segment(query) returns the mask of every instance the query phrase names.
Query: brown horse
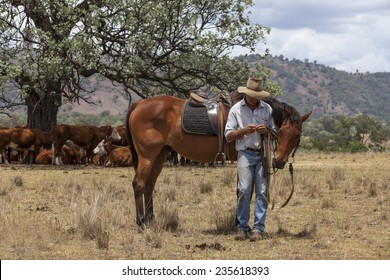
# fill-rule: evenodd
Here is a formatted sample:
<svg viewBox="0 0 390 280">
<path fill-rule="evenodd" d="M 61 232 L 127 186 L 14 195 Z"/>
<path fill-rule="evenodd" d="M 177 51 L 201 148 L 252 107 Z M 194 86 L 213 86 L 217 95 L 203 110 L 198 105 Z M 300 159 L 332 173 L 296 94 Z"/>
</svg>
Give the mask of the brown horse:
<svg viewBox="0 0 390 280">
<path fill-rule="evenodd" d="M 133 182 L 136 210 L 136 223 L 142 227 L 146 226 L 153 217 L 153 192 L 157 178 L 161 172 L 165 160 L 168 154 L 173 150 L 185 157 L 198 162 L 213 162 L 219 150 L 218 136 L 191 134 L 184 131 L 182 127 L 182 116 L 185 100 L 170 96 L 156 96 L 130 105 L 128 112 L 126 126 L 127 139 L 132 154 L 135 171 Z M 278 146 L 275 160 L 276 166 L 280 166 L 285 162 L 292 151 L 300 136 L 302 128 L 302 122 L 307 119 L 310 113 L 297 120 L 290 120 L 291 113 L 288 109 L 280 112 L 275 110 L 279 114 L 286 114 L 287 121 L 283 116 L 276 116 L 281 119 Z M 236 160 L 237 156 L 234 141 L 228 144 L 227 160 Z M 233 104 L 243 97 L 232 94 Z M 293 142 L 286 144 L 280 141 Z"/>
</svg>

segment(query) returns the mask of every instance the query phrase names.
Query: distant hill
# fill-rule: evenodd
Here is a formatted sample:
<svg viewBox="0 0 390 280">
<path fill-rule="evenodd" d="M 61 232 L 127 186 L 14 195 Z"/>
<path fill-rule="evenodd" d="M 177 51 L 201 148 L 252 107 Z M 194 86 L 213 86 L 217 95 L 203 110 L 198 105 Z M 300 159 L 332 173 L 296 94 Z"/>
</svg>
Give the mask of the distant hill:
<svg viewBox="0 0 390 280">
<path fill-rule="evenodd" d="M 272 70 L 273 75 L 269 78 L 276 81 L 282 86 L 283 94 L 279 99 L 297 108 L 302 113 L 313 110 L 312 118 L 319 118 L 325 114 L 342 114 L 350 117 L 361 114 L 366 114 L 374 117 L 381 121 L 390 122 L 390 73 L 362 73 L 358 72 L 350 73 L 313 62 L 286 59 L 282 56 L 268 58 L 261 62 Z M 122 114 L 126 112 L 129 100 L 122 87 L 113 85 L 107 80 L 96 81 L 91 80 L 91 87 L 97 89 L 93 94 L 89 94 L 89 100 L 96 105 L 81 103 L 81 105 L 73 104 L 64 104 L 61 108 L 60 112 L 70 112 L 74 111 L 91 114 L 98 113 L 108 110 L 113 114 Z M 256 64 L 255 56 L 247 56 L 248 61 Z"/>
<path fill-rule="evenodd" d="M 281 85 L 284 94 L 279 99 L 297 108 L 299 112 L 304 113 L 313 109 L 313 118 L 319 118 L 325 114 L 342 114 L 348 116 L 353 116 L 361 114 L 366 114 L 374 117 L 382 121 L 390 122 L 390 73 L 359 73 L 358 71 L 354 73 L 349 73 L 319 64 L 315 62 L 302 61 L 294 59 L 290 61 L 282 56 L 268 58 L 262 63 L 272 70 L 273 75 L 269 78 L 276 81 Z M 253 61 L 253 57 L 248 57 L 248 59 Z"/>
</svg>

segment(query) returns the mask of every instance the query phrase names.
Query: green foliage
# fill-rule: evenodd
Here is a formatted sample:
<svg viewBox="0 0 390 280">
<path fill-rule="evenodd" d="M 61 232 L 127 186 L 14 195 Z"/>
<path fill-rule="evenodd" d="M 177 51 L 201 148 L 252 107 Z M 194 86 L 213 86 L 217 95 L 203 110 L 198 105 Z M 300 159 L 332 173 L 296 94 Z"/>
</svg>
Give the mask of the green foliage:
<svg viewBox="0 0 390 280">
<path fill-rule="evenodd" d="M 360 115 L 354 118 L 350 118 L 343 116 L 325 116 L 321 119 L 312 121 L 305 130 L 305 135 L 309 137 L 309 141 L 311 145 L 307 145 L 306 148 L 312 148 L 321 151 L 334 151 L 349 152 L 353 153 L 366 151 L 370 149 L 376 151 L 383 150 L 383 144 L 390 139 L 390 135 L 389 130 L 386 125 L 382 125 L 374 119 L 366 115 Z"/>
<path fill-rule="evenodd" d="M 231 58 L 230 54 L 236 46 L 246 49 L 256 55 L 258 43 L 263 41 L 270 29 L 251 22 L 248 11 L 254 2 L 250 0 L 225 0 L 209 1 L 187 0 L 183 1 L 169 0 L 164 1 L 140 0 L 111 1 L 107 0 L 76 1 L 72 0 L 58 1 L 36 0 L 32 6 L 29 1 L 11 1 L 3 0 L 0 6 L 0 67 L 2 92 L 4 96 L 9 97 L 5 87 L 12 83 L 16 84 L 14 90 L 22 101 L 26 100 L 31 112 L 44 115 L 50 108 L 39 109 L 41 104 L 50 104 L 55 107 L 61 106 L 61 98 L 54 99 L 49 97 L 58 96 L 73 102 L 86 97 L 80 97 L 80 91 L 84 89 L 83 78 L 98 74 L 124 85 L 126 89 L 143 98 L 159 94 L 186 96 L 193 90 L 205 90 L 213 92 L 231 91 L 244 82 L 252 75 L 247 61 Z M 14 99 L 3 99 L 12 104 Z"/>
<path fill-rule="evenodd" d="M 58 119 L 59 123 L 67 124 L 72 125 L 92 125 L 97 126 L 110 125 L 114 125 L 114 126 L 123 124 L 125 119 L 124 115 L 111 115 L 108 111 L 104 111 L 97 115 L 87 114 L 83 114 L 76 112 L 71 113 L 59 114 Z"/>
<path fill-rule="evenodd" d="M 21 113 L 19 114 L 13 114 L 10 116 L 0 114 L 0 127 L 14 127 L 20 125 L 25 125 L 27 121 L 26 115 Z"/>
<path fill-rule="evenodd" d="M 328 151 L 332 149 L 332 139 L 333 135 L 330 133 L 326 131 L 317 131 L 311 136 L 310 141 L 311 143 L 313 148 L 318 150 L 321 151 Z"/>
<path fill-rule="evenodd" d="M 347 150 L 348 152 L 355 153 L 368 151 L 368 147 L 363 144 L 362 142 L 358 141 L 351 141 L 348 143 Z"/>
</svg>

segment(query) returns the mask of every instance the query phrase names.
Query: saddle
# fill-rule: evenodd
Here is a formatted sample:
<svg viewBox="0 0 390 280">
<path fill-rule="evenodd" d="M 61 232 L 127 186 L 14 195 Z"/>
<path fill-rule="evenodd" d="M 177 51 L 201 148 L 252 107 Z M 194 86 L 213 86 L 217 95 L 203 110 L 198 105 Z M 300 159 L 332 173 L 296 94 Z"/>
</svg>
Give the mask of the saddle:
<svg viewBox="0 0 390 280">
<path fill-rule="evenodd" d="M 227 143 L 224 136 L 224 131 L 230 106 L 230 102 L 222 95 L 212 98 L 208 98 L 195 93 L 190 93 L 190 98 L 186 103 L 185 107 L 183 111 L 183 128 L 186 132 L 206 135 L 210 135 L 212 134 L 218 137 L 218 152 L 215 157 L 214 162 L 219 160 L 223 162 L 226 160 L 226 155 L 228 152 Z M 206 121 L 212 129 L 207 132 L 208 129 L 198 129 L 203 131 L 200 131 L 195 132 L 193 131 L 189 131 L 188 127 L 186 127 L 186 119 L 191 118 L 187 115 L 189 110 L 199 110 L 196 114 L 196 118 L 202 118 L 194 120 L 199 126 L 206 118 Z M 208 112 L 203 116 L 199 116 L 203 114 L 199 112 Z"/>
</svg>

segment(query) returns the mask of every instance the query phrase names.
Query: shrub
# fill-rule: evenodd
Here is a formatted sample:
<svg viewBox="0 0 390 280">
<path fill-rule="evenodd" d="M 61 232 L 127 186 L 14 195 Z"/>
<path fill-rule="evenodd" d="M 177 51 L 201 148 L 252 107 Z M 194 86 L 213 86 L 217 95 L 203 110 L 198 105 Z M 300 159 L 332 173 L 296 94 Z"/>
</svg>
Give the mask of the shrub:
<svg viewBox="0 0 390 280">
<path fill-rule="evenodd" d="M 230 208 L 232 209 L 221 211 L 219 209 L 215 211 L 215 220 L 216 230 L 218 233 L 225 234 L 229 234 L 235 231 L 236 227 L 236 212 L 235 208 Z"/>
</svg>

